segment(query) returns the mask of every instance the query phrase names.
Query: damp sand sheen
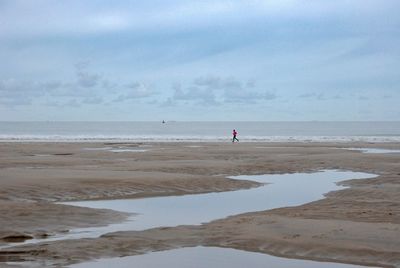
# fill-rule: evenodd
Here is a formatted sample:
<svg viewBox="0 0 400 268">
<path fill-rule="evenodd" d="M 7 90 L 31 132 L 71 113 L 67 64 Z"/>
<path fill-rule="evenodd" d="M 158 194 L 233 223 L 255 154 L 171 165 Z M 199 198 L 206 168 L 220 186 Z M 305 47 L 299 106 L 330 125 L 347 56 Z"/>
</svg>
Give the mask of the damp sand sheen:
<svg viewBox="0 0 400 268">
<path fill-rule="evenodd" d="M 255 181 L 265 184 L 257 188 L 227 192 L 190 195 L 121 200 L 70 202 L 62 203 L 70 205 L 94 208 L 110 209 L 125 212 L 134 213 L 128 221 L 103 227 L 75 229 L 65 236 L 55 237 L 49 240 L 96 237 L 113 231 L 143 230 L 158 227 L 185 225 L 195 225 L 237 214 L 290 206 L 296 206 L 320 199 L 328 192 L 343 189 L 337 182 L 349 179 L 375 178 L 374 174 L 333 170 L 325 170 L 313 173 L 303 173 L 268 175 L 236 176 L 232 179 L 246 179 Z M 106 267 L 211 267 L 242 267 L 246 265 L 253 267 L 263 267 L 271 265 L 277 267 L 359 267 L 352 265 L 280 258 L 269 255 L 238 250 L 212 247 L 197 247 L 193 248 L 184 248 L 158 252 L 153 252 L 142 255 L 119 258 L 101 259 L 96 261 L 70 265 L 71 268 Z M 175 262 L 179 260 L 180 266 Z"/>
</svg>

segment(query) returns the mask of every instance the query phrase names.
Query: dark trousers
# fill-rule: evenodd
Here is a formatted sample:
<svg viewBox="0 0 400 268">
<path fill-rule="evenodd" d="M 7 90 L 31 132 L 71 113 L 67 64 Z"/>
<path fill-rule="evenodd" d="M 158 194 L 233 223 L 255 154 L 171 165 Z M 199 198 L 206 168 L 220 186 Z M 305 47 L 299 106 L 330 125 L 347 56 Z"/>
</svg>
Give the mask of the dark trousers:
<svg viewBox="0 0 400 268">
<path fill-rule="evenodd" d="M 236 136 L 235 134 L 232 139 L 232 142 L 236 141 L 235 140 L 239 142 L 239 141 Z"/>
</svg>

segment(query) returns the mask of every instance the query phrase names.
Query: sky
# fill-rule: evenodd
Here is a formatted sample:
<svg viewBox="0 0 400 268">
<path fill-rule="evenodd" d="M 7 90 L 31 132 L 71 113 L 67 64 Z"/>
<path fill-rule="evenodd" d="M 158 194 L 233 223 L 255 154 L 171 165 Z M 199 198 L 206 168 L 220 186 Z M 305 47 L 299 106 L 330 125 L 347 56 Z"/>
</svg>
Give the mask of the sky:
<svg viewBox="0 0 400 268">
<path fill-rule="evenodd" d="M 400 115 L 400 0 L 303 0 L 189 1 L 177 0 L 115 1 L 41 0 L 0 0 L 0 121 L 153 121 L 166 120 L 191 121 L 397 121 Z"/>
</svg>

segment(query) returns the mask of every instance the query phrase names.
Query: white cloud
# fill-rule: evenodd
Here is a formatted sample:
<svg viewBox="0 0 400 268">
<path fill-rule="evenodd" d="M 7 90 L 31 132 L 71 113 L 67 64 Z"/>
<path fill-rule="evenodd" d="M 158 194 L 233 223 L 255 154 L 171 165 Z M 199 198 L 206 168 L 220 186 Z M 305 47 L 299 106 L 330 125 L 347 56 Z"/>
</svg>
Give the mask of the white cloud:
<svg viewBox="0 0 400 268">
<path fill-rule="evenodd" d="M 182 89 L 181 85 L 175 85 L 174 88 L 173 100 L 178 101 L 195 101 L 203 104 L 214 105 L 224 103 L 254 103 L 267 100 L 272 100 L 277 98 L 276 94 L 260 89 L 256 88 L 255 81 L 253 80 L 241 81 L 231 77 L 222 77 L 210 75 L 211 76 L 203 76 L 193 79 L 192 83 L 184 89 Z"/>
<path fill-rule="evenodd" d="M 201 88 L 193 86 L 192 86 L 183 91 L 182 89 L 178 88 L 175 89 L 173 97 L 174 100 L 186 100 L 190 101 L 193 100 L 199 102 L 203 104 L 211 105 L 215 105 L 217 104 L 216 97 L 214 93 L 211 89 L 207 88 Z"/>
<path fill-rule="evenodd" d="M 67 103 L 63 104 L 66 106 L 75 107 L 75 108 L 80 107 L 80 104 L 78 100 L 76 99 L 70 99 Z"/>
<path fill-rule="evenodd" d="M 87 25 L 88 30 L 91 30 L 95 32 L 100 30 L 101 31 L 120 31 L 126 29 L 131 25 L 131 21 L 130 20 L 126 15 L 120 14 L 110 14 L 104 13 L 106 14 L 97 14 L 88 16 L 84 22 L 82 23 Z"/>
<path fill-rule="evenodd" d="M 82 102 L 82 103 L 87 104 L 100 104 L 104 102 L 102 101 L 104 101 L 102 97 L 94 96 L 96 97 L 92 97 L 84 98 Z"/>
<path fill-rule="evenodd" d="M 90 74 L 89 72 L 83 71 L 79 71 L 77 74 L 78 81 L 77 82 L 79 86 L 87 88 L 91 88 L 96 86 L 100 82 L 101 76 L 97 74 Z"/>
<path fill-rule="evenodd" d="M 156 92 L 149 86 L 141 82 L 132 82 L 121 89 L 120 91 L 124 92 L 125 93 L 119 95 L 118 97 L 113 100 L 113 102 L 119 102 L 136 99 L 140 99 L 150 97 L 156 94 Z"/>
<path fill-rule="evenodd" d="M 87 71 L 88 64 L 79 62 L 76 66 L 75 81 L 65 81 L 57 80 L 41 81 L 21 80 L 14 78 L 0 80 L 0 103 L 9 106 L 29 105 L 35 100 L 47 99 L 44 103 L 53 106 L 56 104 L 66 103 L 67 105 L 77 107 L 80 101 L 82 101 L 87 104 L 101 103 L 102 99 L 99 95 L 102 94 L 101 90 L 104 86 L 100 83 L 102 78 L 100 75 Z M 67 102 L 64 101 L 70 98 L 73 97 L 74 99 Z"/>
</svg>

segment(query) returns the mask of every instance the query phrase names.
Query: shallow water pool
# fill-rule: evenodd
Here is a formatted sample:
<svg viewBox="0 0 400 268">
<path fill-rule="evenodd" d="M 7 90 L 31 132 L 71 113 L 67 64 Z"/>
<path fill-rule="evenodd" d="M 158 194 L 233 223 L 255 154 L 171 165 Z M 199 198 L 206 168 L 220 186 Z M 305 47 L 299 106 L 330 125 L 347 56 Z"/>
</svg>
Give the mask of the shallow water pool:
<svg viewBox="0 0 400 268">
<path fill-rule="evenodd" d="M 259 211 L 288 206 L 296 206 L 321 199 L 325 193 L 345 188 L 335 183 L 343 180 L 352 179 L 371 178 L 377 175 L 365 173 L 333 170 L 325 170 L 313 173 L 305 173 L 241 176 L 231 177 L 235 179 L 245 179 L 265 183 L 261 187 L 237 191 L 179 196 L 158 197 L 138 199 L 86 201 L 80 202 L 66 202 L 62 204 L 94 208 L 109 209 L 126 212 L 137 213 L 124 222 L 101 227 L 74 229 L 68 234 L 45 239 L 46 241 L 79 238 L 97 237 L 103 234 L 116 231 L 141 230 L 163 226 L 196 225 L 229 216 L 248 212 Z M 106 267 L 176 267 L 246 267 L 294 267 L 302 268 L 309 267 L 357 267 L 352 265 L 307 261 L 273 257 L 269 255 L 235 250 L 210 247 L 198 247 L 148 253 L 144 255 L 100 260 L 71 266 L 75 268 Z"/>
<path fill-rule="evenodd" d="M 396 154 L 400 153 L 400 150 L 391 149 L 373 148 L 346 148 L 349 150 L 361 151 L 362 153 L 377 154 Z"/>
<path fill-rule="evenodd" d="M 235 176 L 231 178 L 238 179 L 245 179 L 265 183 L 262 187 L 226 192 L 190 195 L 146 198 L 140 199 L 109 200 L 74 202 L 66 202 L 62 204 L 94 208 L 109 209 L 126 212 L 136 213 L 128 221 L 103 227 L 74 229 L 65 237 L 72 238 L 97 237 L 108 232 L 128 230 L 142 230 L 157 227 L 184 225 L 196 225 L 229 216 L 248 212 L 259 211 L 282 207 L 295 206 L 321 199 L 325 193 L 345 188 L 336 184 L 336 182 L 348 179 L 355 179 L 376 177 L 375 175 L 366 173 L 331 170 L 326 170 L 313 173 L 278 174 L 270 175 Z"/>
<path fill-rule="evenodd" d="M 129 222 L 98 228 L 92 228 L 87 234 L 83 228 L 82 233 L 76 235 L 92 235 L 97 236 L 107 232 L 125 230 L 140 230 L 163 226 L 174 226 L 186 224 L 194 225 L 229 216 L 247 212 L 265 210 L 274 208 L 299 205 L 323 198 L 323 193 L 344 188 L 335 183 L 342 180 L 376 177 L 372 174 L 332 170 L 319 171 L 321 172 L 271 175 L 237 176 L 233 179 L 246 179 L 265 183 L 265 185 L 257 188 L 228 192 L 152 198 L 129 200 L 71 202 L 66 204 L 96 208 L 105 208 L 127 212 L 139 213 L 139 215 L 133 216 Z M 113 267 L 189 267 L 193 268 L 202 267 L 214 268 L 227 267 L 231 268 L 248 267 L 256 268 L 260 267 L 291 268 L 328 268 L 332 267 L 343 268 L 360 267 L 353 265 L 280 258 L 264 254 L 212 247 L 198 247 L 194 248 L 186 248 L 157 252 L 153 252 L 142 255 L 119 258 L 103 259 L 71 266 L 71 268 Z"/>
<path fill-rule="evenodd" d="M 245 267 L 254 268 L 264 268 L 268 267 L 279 268 L 356 268 L 361 266 L 345 264 L 292 259 L 277 257 L 266 254 L 251 252 L 225 248 L 211 247 L 196 247 L 192 248 L 184 248 L 150 253 L 141 255 L 117 258 L 102 259 L 70 266 L 70 268 L 106 268 L 110 267 L 129 268 L 133 267 L 142 268 L 176 267 L 191 268 L 241 268 Z"/>
</svg>

